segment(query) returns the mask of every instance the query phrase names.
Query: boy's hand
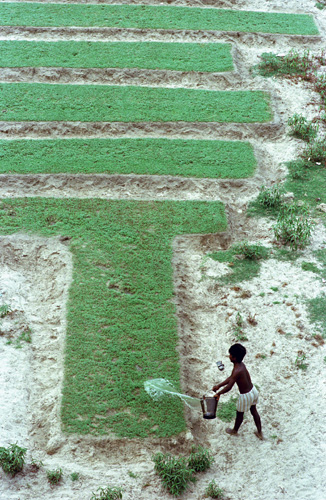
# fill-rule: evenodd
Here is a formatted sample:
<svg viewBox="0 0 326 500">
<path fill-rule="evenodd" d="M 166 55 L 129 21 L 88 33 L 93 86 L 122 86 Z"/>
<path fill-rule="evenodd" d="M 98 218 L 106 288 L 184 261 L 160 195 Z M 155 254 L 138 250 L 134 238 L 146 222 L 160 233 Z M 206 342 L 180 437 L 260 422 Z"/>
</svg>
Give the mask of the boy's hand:
<svg viewBox="0 0 326 500">
<path fill-rule="evenodd" d="M 220 395 L 221 394 L 215 394 L 214 396 L 217 401 L 219 401 Z"/>
<path fill-rule="evenodd" d="M 215 385 L 212 389 L 212 391 L 216 392 L 220 387 L 219 383 L 218 385 Z"/>
</svg>

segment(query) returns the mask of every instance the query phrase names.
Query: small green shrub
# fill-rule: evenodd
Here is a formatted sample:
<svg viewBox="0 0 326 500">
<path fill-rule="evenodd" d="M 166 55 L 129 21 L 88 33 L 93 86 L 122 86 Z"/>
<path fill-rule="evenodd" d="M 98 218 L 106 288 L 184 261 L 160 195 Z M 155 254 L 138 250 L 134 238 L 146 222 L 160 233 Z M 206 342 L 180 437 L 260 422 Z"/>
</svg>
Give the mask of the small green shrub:
<svg viewBox="0 0 326 500">
<path fill-rule="evenodd" d="M 44 466 L 43 462 L 39 460 L 34 459 L 32 458 L 31 462 L 32 470 L 36 472 L 37 471 L 42 467 Z"/>
<path fill-rule="evenodd" d="M 319 274 L 320 271 L 318 267 L 314 263 L 310 262 L 302 262 L 301 266 L 302 268 L 302 270 L 307 271 L 313 272 Z"/>
<path fill-rule="evenodd" d="M 8 304 L 4 304 L 0 306 L 0 318 L 3 318 L 9 314 L 10 310 L 10 306 Z"/>
<path fill-rule="evenodd" d="M 308 144 L 304 151 L 303 151 L 301 155 L 304 160 L 310 162 L 318 163 L 322 163 L 326 165 L 326 139 L 322 138 L 323 139 L 318 139 Z"/>
<path fill-rule="evenodd" d="M 268 258 L 269 254 L 269 250 L 265 247 L 257 244 L 251 244 L 247 241 L 244 241 L 237 244 L 233 247 L 236 253 L 237 253 L 244 256 L 244 258 L 255 260 L 264 259 Z"/>
<path fill-rule="evenodd" d="M 55 485 L 59 483 L 62 477 L 62 470 L 60 467 L 59 469 L 51 470 L 47 470 L 46 473 L 48 481 L 51 485 Z"/>
<path fill-rule="evenodd" d="M 308 163 L 302 159 L 298 159 L 300 160 L 295 160 L 290 162 L 286 162 L 289 170 L 289 175 L 292 180 L 308 180 L 309 176 L 309 163 Z"/>
<path fill-rule="evenodd" d="M 178 496 L 185 491 L 189 482 L 196 482 L 194 475 L 195 470 L 188 468 L 188 460 L 184 457 L 174 457 L 168 454 L 157 453 L 153 458 L 155 466 L 155 470 L 160 477 L 165 488 L 174 496 Z"/>
<path fill-rule="evenodd" d="M 96 491 L 99 491 L 99 495 L 95 493 L 94 492 L 90 500 L 117 500 L 122 499 L 122 489 L 120 488 L 112 487 L 114 488 L 107 486 L 109 487 L 104 488 L 100 488 Z"/>
<path fill-rule="evenodd" d="M 322 99 L 323 99 L 325 105 L 326 97 L 326 75 L 320 75 L 322 76 L 318 76 L 314 84 L 315 90 L 320 94 Z"/>
<path fill-rule="evenodd" d="M 192 451 L 188 459 L 188 467 L 196 472 L 201 472 L 205 471 L 210 468 L 210 467 L 214 461 L 214 458 L 208 450 L 200 446 L 193 446 Z"/>
<path fill-rule="evenodd" d="M 291 118 L 288 119 L 288 124 L 291 129 L 291 135 L 292 135 L 308 142 L 313 138 L 315 138 L 317 134 L 319 126 L 309 121 L 303 116 L 298 114 L 294 114 Z"/>
<path fill-rule="evenodd" d="M 217 485 L 214 479 L 208 485 L 208 486 L 205 491 L 205 496 L 208 497 L 215 499 L 222 500 L 225 498 L 224 495 L 224 491 L 220 488 Z"/>
<path fill-rule="evenodd" d="M 318 9 L 322 10 L 326 8 L 326 3 L 323 3 L 320 1 L 315 4 Z"/>
<path fill-rule="evenodd" d="M 228 401 L 223 403 L 219 402 L 217 409 L 217 417 L 221 420 L 225 422 L 230 422 L 234 419 L 236 412 L 236 406 L 237 398 L 235 397 L 231 397 Z"/>
<path fill-rule="evenodd" d="M 309 210 L 305 206 L 301 206 L 295 203 L 283 206 L 280 212 L 276 223 L 273 227 L 276 239 L 283 244 L 288 245 L 293 249 L 302 248 L 307 245 L 310 239 L 313 224 L 310 218 Z"/>
<path fill-rule="evenodd" d="M 23 469 L 25 461 L 25 455 L 27 450 L 18 446 L 17 444 L 10 444 L 8 448 L 0 447 L 0 464 L 4 472 L 14 476 Z"/>
<path fill-rule="evenodd" d="M 77 481 L 79 478 L 79 473 L 75 472 L 74 472 L 70 474 L 70 477 L 72 481 Z"/>
<path fill-rule="evenodd" d="M 298 351 L 298 354 L 295 361 L 295 364 L 297 368 L 303 370 L 303 371 L 307 370 L 308 366 L 309 365 L 305 362 L 306 360 L 306 354 L 302 351 Z"/>
<path fill-rule="evenodd" d="M 273 209 L 278 208 L 282 205 L 283 201 L 284 193 L 282 188 L 278 183 L 273 186 L 268 188 L 263 185 L 261 188 L 257 198 L 257 204 L 265 208 L 269 209 Z"/>
</svg>

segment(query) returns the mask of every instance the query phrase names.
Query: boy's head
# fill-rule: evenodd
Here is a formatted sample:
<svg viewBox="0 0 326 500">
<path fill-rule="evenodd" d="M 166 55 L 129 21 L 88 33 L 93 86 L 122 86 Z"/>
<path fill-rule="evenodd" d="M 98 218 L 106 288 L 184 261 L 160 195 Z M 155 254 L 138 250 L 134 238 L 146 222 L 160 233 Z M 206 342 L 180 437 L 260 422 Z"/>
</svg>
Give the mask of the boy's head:
<svg viewBox="0 0 326 500">
<path fill-rule="evenodd" d="M 233 344 L 229 349 L 229 354 L 234 358 L 235 358 L 238 363 L 241 363 L 243 359 L 246 354 L 246 349 L 243 345 L 239 344 Z"/>
</svg>

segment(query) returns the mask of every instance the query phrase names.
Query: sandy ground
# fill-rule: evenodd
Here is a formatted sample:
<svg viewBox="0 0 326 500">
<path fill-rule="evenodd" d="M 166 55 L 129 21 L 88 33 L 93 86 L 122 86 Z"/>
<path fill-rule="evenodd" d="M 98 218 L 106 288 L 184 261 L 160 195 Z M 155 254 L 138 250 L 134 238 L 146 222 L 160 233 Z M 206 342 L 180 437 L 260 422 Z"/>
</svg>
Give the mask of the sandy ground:
<svg viewBox="0 0 326 500">
<path fill-rule="evenodd" d="M 265 127 L 236 125 L 224 126 L 188 124 L 103 125 L 100 129 L 92 124 L 8 124 L 0 121 L 0 137 L 36 138 L 53 136 L 92 137 L 130 136 L 246 139 L 253 144 L 258 162 L 257 172 L 252 179 L 236 181 L 229 180 L 189 179 L 154 176 L 0 176 L 0 196 L 95 197 L 111 199 L 183 199 L 220 200 L 225 203 L 229 221 L 227 234 L 177 238 L 174 243 L 174 272 L 180 340 L 179 348 L 184 392 L 199 397 L 228 375 L 231 369 L 227 356 L 228 346 L 235 341 L 233 332 L 236 314 L 240 312 L 245 321 L 247 364 L 261 393 L 259 405 L 265 438 L 262 443 L 253 435 L 254 425 L 250 416 L 246 417 L 238 437 L 229 437 L 225 432 L 226 424 L 220 421 L 207 422 L 198 414 L 185 407 L 188 431 L 177 439 L 134 441 L 63 435 L 60 428 L 60 399 L 63 374 L 63 354 L 66 304 L 72 273 L 72 257 L 67 246 L 58 239 L 31 238 L 21 234 L 0 238 L 0 304 L 8 304 L 12 312 L 0 321 L 0 446 L 16 443 L 28 449 L 27 464 L 39 459 L 45 465 L 36 473 L 29 464 L 13 479 L 0 472 L 0 500 L 88 500 L 98 487 L 119 486 L 124 489 L 123 499 L 147 500 L 172 498 L 163 489 L 153 470 L 151 455 L 157 451 L 186 452 L 194 442 L 209 447 L 216 460 L 209 472 L 198 476 L 198 480 L 181 498 L 192 500 L 202 499 L 207 485 L 213 478 L 231 500 L 326 500 L 324 421 L 326 416 L 325 346 L 314 339 L 319 327 L 309 322 L 306 300 L 326 293 L 326 284 L 301 268 L 301 261 L 316 262 L 312 251 L 326 247 L 326 231 L 321 223 L 316 225 L 311 244 L 296 263 L 264 261 L 259 277 L 236 286 L 218 287 L 218 279 L 230 268 L 205 257 L 208 252 L 225 248 L 232 242 L 245 239 L 271 246 L 273 238 L 269 220 L 247 220 L 244 215 L 247 203 L 257 195 L 260 185 L 281 180 L 287 174 L 282 162 L 295 158 L 303 145 L 286 134 L 286 120 L 297 111 L 311 119 L 319 113 L 318 98 L 306 84 L 254 77 L 248 71 L 263 52 L 285 53 L 292 47 L 302 51 L 309 47 L 318 53 L 325 46 L 326 12 L 318 10 L 312 0 L 278 0 L 176 1 L 180 5 L 193 5 L 314 14 L 322 35 L 318 38 L 191 32 L 169 32 L 145 30 L 31 30 L 18 28 L 1 30 L 0 37 L 6 39 L 162 40 L 171 41 L 227 41 L 232 42 L 237 71 L 226 76 L 147 71 L 124 71 L 74 72 L 45 69 L 37 72 L 2 70 L 0 81 L 56 81 L 66 83 L 115 83 L 197 88 L 263 89 L 271 93 L 275 114 L 274 123 Z M 63 469 L 63 481 L 56 487 L 49 487 L 45 470 Z M 299 370 L 295 363 L 299 351 L 306 353 L 307 371 Z M 21 334 L 31 329 L 32 344 L 19 340 Z M 215 363 L 219 358 L 225 362 L 225 373 L 218 372 Z M 79 472 L 80 480 L 73 482 L 70 477 L 71 472 Z M 247 320 L 255 315 L 256 327 Z M 224 401 L 237 393 L 234 388 Z"/>
</svg>

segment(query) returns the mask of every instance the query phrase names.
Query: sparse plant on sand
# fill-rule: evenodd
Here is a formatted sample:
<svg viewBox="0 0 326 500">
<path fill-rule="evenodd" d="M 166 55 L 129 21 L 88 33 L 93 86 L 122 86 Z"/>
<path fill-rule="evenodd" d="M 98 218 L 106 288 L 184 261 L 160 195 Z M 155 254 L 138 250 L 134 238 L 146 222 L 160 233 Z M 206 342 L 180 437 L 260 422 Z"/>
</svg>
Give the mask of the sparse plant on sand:
<svg viewBox="0 0 326 500">
<path fill-rule="evenodd" d="M 79 478 L 79 474 L 78 472 L 74 472 L 70 474 L 70 477 L 73 482 L 78 480 Z"/>
<path fill-rule="evenodd" d="M 218 486 L 215 481 L 216 480 L 212 480 L 208 485 L 205 491 L 205 496 L 208 497 L 215 499 L 222 500 L 225 498 L 224 495 L 224 490 L 218 487 Z"/>
<path fill-rule="evenodd" d="M 91 500 L 117 500 L 122 499 L 122 488 L 110 487 L 109 486 L 105 488 L 99 488 L 97 491 L 100 493 L 93 493 Z"/>
<path fill-rule="evenodd" d="M 309 209 L 304 205 L 300 205 L 297 203 L 293 203 L 288 205 L 284 205 L 280 211 L 276 223 L 273 227 L 276 239 L 283 244 L 288 245 L 293 249 L 302 248 L 308 244 L 312 231 L 313 223 L 310 217 Z"/>
<path fill-rule="evenodd" d="M 255 244 L 251 244 L 247 241 L 244 241 L 237 244 L 233 247 L 235 251 L 236 252 L 240 255 L 242 255 L 247 259 L 255 260 L 264 259 L 268 258 L 269 254 L 269 250 L 265 247 L 261 245 Z"/>
<path fill-rule="evenodd" d="M 62 477 L 62 470 L 60 467 L 59 469 L 51 470 L 47 470 L 46 472 L 48 481 L 51 485 L 55 485 L 59 483 Z"/>
<path fill-rule="evenodd" d="M 168 454 L 158 453 L 153 458 L 155 466 L 155 470 L 160 477 L 165 488 L 174 496 L 178 496 L 184 492 L 189 482 L 196 482 L 194 475 L 195 470 L 188 467 L 188 461 L 186 457 L 175 457 Z"/>
<path fill-rule="evenodd" d="M 25 461 L 25 455 L 27 450 L 18 446 L 17 444 L 10 444 L 8 448 L 2 447 L 0 449 L 0 464 L 4 472 L 5 472 L 13 476 L 15 476 L 18 472 L 22 471 Z"/>
<path fill-rule="evenodd" d="M 0 306 L 0 318 L 3 318 L 9 314 L 10 310 L 10 306 L 8 304 L 4 304 Z"/>
<path fill-rule="evenodd" d="M 278 209 L 282 205 L 283 201 L 284 193 L 282 188 L 280 184 L 276 184 L 268 188 L 263 185 L 261 188 L 256 201 L 259 206 L 269 209 Z"/>
<path fill-rule="evenodd" d="M 299 369 L 306 371 L 308 367 L 308 365 L 306 362 L 306 355 L 303 351 L 299 350 L 295 362 L 295 366 Z"/>
</svg>

